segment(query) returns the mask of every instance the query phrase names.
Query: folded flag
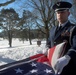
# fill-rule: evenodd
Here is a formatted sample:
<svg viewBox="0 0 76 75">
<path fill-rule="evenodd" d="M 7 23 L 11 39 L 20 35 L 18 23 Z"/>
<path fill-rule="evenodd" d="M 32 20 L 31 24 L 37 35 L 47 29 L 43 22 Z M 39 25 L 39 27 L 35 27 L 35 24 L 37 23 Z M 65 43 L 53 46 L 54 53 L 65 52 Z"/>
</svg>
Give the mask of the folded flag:
<svg viewBox="0 0 76 75">
<path fill-rule="evenodd" d="M 47 55 L 43 54 L 37 54 L 28 58 L 18 61 L 14 62 L 4 65 L 0 66 L 0 75 L 57 75 L 59 74 L 55 74 L 55 73 L 52 66 L 51 61 L 53 64 L 54 62 L 52 62 L 53 60 L 54 57 L 53 56 L 54 52 L 57 52 L 53 50 L 56 50 L 54 47 L 50 49 L 49 49 L 48 53 L 49 52 Z"/>
<path fill-rule="evenodd" d="M 54 67 L 55 69 L 55 65 L 57 61 L 57 59 L 63 56 L 65 52 L 65 49 L 67 44 L 68 43 L 64 42 L 62 43 L 61 43 L 53 47 L 48 50 L 47 58 L 49 59 L 49 62 L 51 66 L 54 70 L 55 71 Z"/>
</svg>

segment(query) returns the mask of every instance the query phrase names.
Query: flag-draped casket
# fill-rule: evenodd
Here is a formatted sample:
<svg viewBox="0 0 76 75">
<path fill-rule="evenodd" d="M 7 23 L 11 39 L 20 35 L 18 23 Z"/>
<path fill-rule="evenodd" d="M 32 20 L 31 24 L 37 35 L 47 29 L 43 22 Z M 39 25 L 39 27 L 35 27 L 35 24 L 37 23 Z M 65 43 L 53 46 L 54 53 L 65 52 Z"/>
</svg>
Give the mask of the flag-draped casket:
<svg viewBox="0 0 76 75">
<path fill-rule="evenodd" d="M 4 65 L 0 66 L 0 75 L 55 75 L 54 68 L 54 64 L 55 66 L 56 60 L 60 57 L 61 57 L 62 54 L 63 56 L 65 46 L 65 42 L 62 43 L 49 49 L 47 55 L 43 54 L 37 54 L 28 58 L 18 61 Z"/>
</svg>

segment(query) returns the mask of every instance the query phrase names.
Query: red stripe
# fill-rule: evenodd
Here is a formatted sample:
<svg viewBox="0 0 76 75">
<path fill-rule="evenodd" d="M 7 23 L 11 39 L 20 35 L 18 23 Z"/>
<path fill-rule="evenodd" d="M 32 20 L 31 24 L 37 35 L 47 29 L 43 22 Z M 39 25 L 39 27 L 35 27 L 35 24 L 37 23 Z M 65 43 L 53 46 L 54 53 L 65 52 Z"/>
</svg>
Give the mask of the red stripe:
<svg viewBox="0 0 76 75">
<path fill-rule="evenodd" d="M 48 55 L 49 53 L 48 57 L 50 63 L 52 61 L 52 57 L 56 46 L 55 46 L 51 48 L 50 49 Z"/>
<path fill-rule="evenodd" d="M 42 56 L 45 54 L 37 54 L 35 55 L 30 57 L 30 59 L 34 59 Z"/>
<path fill-rule="evenodd" d="M 43 54 L 36 54 L 36 55 L 30 57 L 30 59 L 36 59 L 36 58 L 39 58 L 39 59 L 36 60 L 37 62 L 43 63 L 43 62 L 47 62 L 49 64 L 49 61 L 46 55 Z M 40 57 L 40 58 L 39 57 Z"/>
<path fill-rule="evenodd" d="M 38 62 L 49 62 L 48 58 L 46 58 L 48 57 L 44 55 L 45 56 L 40 58 L 39 57 Z"/>
</svg>

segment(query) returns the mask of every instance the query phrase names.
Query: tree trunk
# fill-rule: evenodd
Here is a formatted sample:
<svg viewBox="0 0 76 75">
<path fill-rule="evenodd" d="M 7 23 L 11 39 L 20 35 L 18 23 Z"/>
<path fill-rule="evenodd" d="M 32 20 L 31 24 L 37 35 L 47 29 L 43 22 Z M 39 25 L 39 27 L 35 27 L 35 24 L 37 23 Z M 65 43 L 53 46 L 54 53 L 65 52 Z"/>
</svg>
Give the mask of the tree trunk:
<svg viewBox="0 0 76 75">
<path fill-rule="evenodd" d="M 30 36 L 31 32 L 30 34 L 30 27 L 29 29 L 29 39 L 30 45 L 32 45 L 31 38 L 31 34 Z"/>
<path fill-rule="evenodd" d="M 12 47 L 12 33 L 9 29 L 8 34 L 8 36 L 9 46 Z"/>
<path fill-rule="evenodd" d="M 47 43 L 49 35 L 49 28 L 47 23 L 45 23 L 45 27 L 46 37 L 46 43 Z"/>
</svg>

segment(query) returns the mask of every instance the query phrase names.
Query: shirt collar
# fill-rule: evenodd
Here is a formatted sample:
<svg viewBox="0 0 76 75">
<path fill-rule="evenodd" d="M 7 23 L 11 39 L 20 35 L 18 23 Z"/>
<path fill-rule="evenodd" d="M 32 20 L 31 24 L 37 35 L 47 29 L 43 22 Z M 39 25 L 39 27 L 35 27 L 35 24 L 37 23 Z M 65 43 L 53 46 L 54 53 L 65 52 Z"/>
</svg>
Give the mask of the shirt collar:
<svg viewBox="0 0 76 75">
<path fill-rule="evenodd" d="M 59 28 L 60 26 L 64 27 L 68 22 L 68 19 L 65 23 L 61 24 L 59 24 Z"/>
</svg>

